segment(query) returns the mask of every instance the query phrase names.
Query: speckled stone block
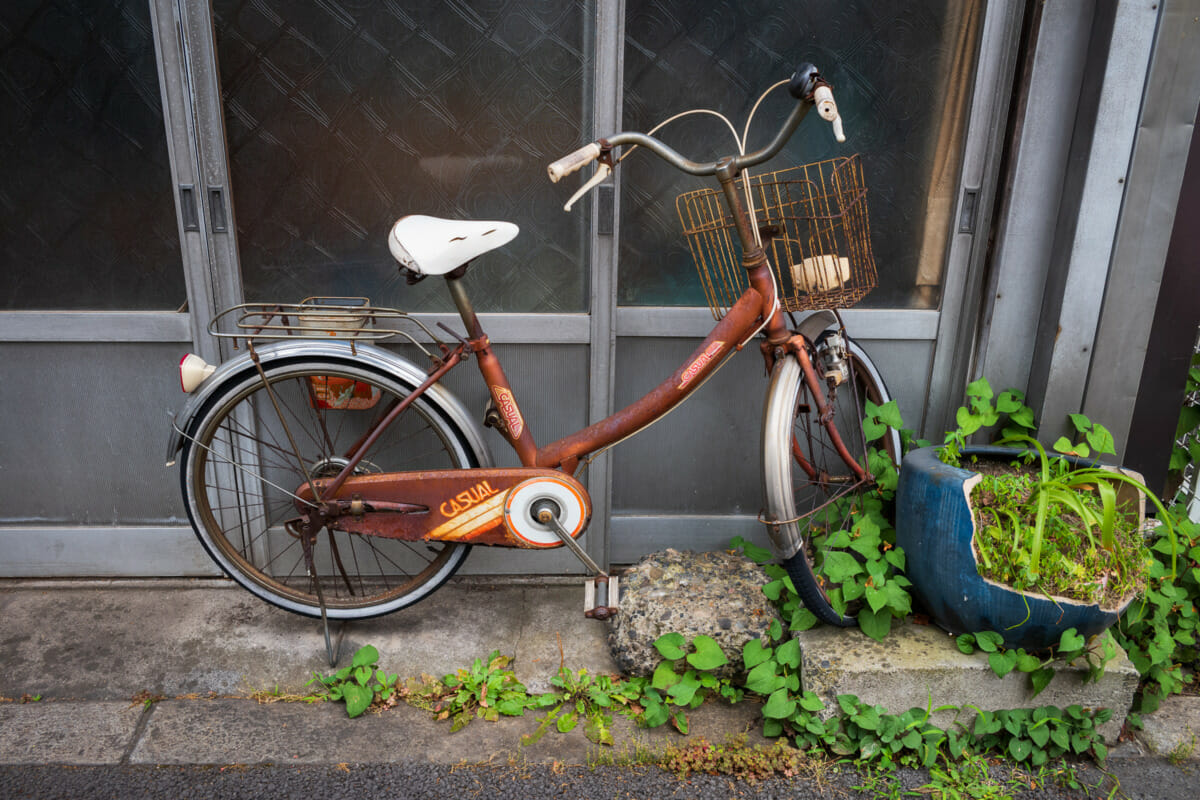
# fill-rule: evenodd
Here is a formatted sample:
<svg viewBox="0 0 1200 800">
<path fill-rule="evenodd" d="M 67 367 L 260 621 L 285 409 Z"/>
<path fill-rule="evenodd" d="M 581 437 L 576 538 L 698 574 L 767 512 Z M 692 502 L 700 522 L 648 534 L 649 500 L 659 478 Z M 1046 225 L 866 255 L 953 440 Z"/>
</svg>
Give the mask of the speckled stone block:
<svg viewBox="0 0 1200 800">
<path fill-rule="evenodd" d="M 727 677 L 742 671 L 741 649 L 749 639 L 764 637 L 770 624 L 779 615 L 760 589 L 770 580 L 761 567 L 746 558 L 727 552 L 696 552 L 667 550 L 646 556 L 621 577 L 620 611 L 611 627 L 608 640 L 610 651 L 618 666 L 627 675 L 650 675 L 662 658 L 652 644 L 662 635 L 673 632 L 679 633 L 689 640 L 700 634 L 708 635 L 718 642 L 730 663 L 714 672 Z"/>
<path fill-rule="evenodd" d="M 840 694 L 852 694 L 864 702 L 882 705 L 892 713 L 947 704 L 963 708 L 975 707 L 990 710 L 1078 705 L 1088 708 L 1111 708 L 1112 719 L 1100 727 L 1100 733 L 1109 744 L 1117 740 L 1137 687 L 1138 673 L 1119 646 L 1116 658 L 1107 664 L 1103 675 L 1095 682 L 1086 681 L 1088 670 L 1082 660 L 1061 669 L 1044 691 L 1033 697 L 1028 676 L 1015 670 L 1000 680 L 988 665 L 987 654 L 981 651 L 968 655 L 958 650 L 954 637 L 934 626 L 906 623 L 895 626 L 883 642 L 874 641 L 858 630 L 823 627 L 797 633 L 802 655 L 802 688 L 815 692 L 827 705 L 826 714 L 832 714 Z M 934 724 L 945 726 L 953 722 L 953 713 L 948 711 L 933 715 Z"/>
</svg>

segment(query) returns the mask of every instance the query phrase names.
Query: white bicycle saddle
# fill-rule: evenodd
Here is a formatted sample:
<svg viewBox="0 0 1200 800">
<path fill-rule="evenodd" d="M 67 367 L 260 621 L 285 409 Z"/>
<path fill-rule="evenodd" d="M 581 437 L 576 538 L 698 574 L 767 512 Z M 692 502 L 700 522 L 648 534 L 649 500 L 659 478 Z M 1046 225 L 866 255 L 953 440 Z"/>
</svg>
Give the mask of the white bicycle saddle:
<svg viewBox="0 0 1200 800">
<path fill-rule="evenodd" d="M 518 226 L 510 222 L 490 221 L 452 220 L 422 215 L 409 215 L 398 220 L 390 231 L 389 248 L 394 257 L 406 268 L 422 275 L 444 275 L 482 254 L 502 246 L 512 240 L 519 231 Z"/>
</svg>

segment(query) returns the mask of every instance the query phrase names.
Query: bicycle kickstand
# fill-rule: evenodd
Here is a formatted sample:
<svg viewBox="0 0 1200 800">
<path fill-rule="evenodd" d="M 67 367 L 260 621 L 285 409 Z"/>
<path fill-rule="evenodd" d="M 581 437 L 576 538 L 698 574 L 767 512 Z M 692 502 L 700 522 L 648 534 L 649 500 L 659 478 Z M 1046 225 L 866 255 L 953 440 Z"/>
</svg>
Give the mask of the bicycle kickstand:
<svg viewBox="0 0 1200 800">
<path fill-rule="evenodd" d="M 326 604 L 320 579 L 315 564 L 314 550 L 315 536 L 310 536 L 308 532 L 309 524 L 301 525 L 301 532 L 300 536 L 303 553 L 309 578 L 313 581 L 320 607 L 327 658 L 331 669 L 336 667 L 337 661 L 337 655 L 333 647 L 330 632 Z"/>
<path fill-rule="evenodd" d="M 584 565 L 592 575 L 585 583 L 585 595 L 584 614 L 587 618 L 606 620 L 615 616 L 618 610 L 619 596 L 619 576 L 611 576 L 602 570 L 562 525 L 558 518 L 558 510 L 553 501 L 542 500 L 534 503 L 531 512 L 535 519 L 551 528 L 563 543 Z"/>
</svg>

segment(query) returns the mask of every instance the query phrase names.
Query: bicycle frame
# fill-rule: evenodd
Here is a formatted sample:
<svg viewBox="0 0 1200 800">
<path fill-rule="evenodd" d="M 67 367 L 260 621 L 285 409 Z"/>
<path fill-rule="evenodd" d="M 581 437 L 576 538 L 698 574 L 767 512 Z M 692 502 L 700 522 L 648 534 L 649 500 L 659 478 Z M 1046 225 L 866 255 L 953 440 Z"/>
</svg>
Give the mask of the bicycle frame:
<svg viewBox="0 0 1200 800">
<path fill-rule="evenodd" d="M 716 171 L 743 245 L 743 266 L 748 272 L 749 286 L 688 359 L 673 374 L 640 399 L 612 415 L 581 430 L 540 448 L 536 443 L 501 364 L 493 350 L 461 282 L 463 269 L 446 276 L 447 286 L 468 335 L 411 395 L 387 412 L 376 427 L 357 442 L 340 474 L 325 487 L 324 496 L 334 497 L 379 434 L 418 397 L 462 361 L 467 350 L 474 354 L 495 408 L 494 425 L 514 450 L 523 466 L 555 469 L 574 475 L 583 457 L 602 451 L 639 432 L 677 407 L 761 330 L 765 335 L 762 351 L 769 372 L 777 359 L 790 355 L 798 359 L 810 391 L 838 453 L 860 481 L 868 475 L 847 450 L 827 411 L 823 383 L 812 363 L 804 336 L 789 332 L 776 298 L 776 288 L 766 256 L 753 234 L 752 223 L 738 188 L 736 163 L 732 158 L 721 161 Z M 798 447 L 793 447 L 794 456 L 802 469 L 814 480 L 818 474 Z"/>
</svg>

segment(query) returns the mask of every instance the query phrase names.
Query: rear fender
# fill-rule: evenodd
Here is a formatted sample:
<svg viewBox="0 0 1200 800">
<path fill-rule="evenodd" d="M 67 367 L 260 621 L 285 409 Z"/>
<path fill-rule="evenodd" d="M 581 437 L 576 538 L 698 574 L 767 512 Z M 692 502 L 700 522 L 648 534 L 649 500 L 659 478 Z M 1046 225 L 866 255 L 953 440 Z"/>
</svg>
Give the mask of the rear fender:
<svg viewBox="0 0 1200 800">
<path fill-rule="evenodd" d="M 314 357 L 331 359 L 355 365 L 373 367 L 414 388 L 427 379 L 428 373 L 409 360 L 376 346 L 359 343 L 352 349 L 348 342 L 332 340 L 305 340 L 294 342 L 279 342 L 256 348 L 260 361 L 264 367 L 283 360 Z M 221 364 L 190 396 L 181 411 L 173 416 L 167 454 L 167 466 L 173 466 L 184 441 L 183 431 L 188 430 L 195 416 L 211 398 L 224 389 L 228 383 L 242 380 L 247 372 L 256 368 L 248 352 Z M 439 384 L 433 384 L 422 397 L 440 411 L 459 429 L 479 460 L 479 467 L 493 466 L 493 459 L 481 428 L 458 398 Z"/>
</svg>

